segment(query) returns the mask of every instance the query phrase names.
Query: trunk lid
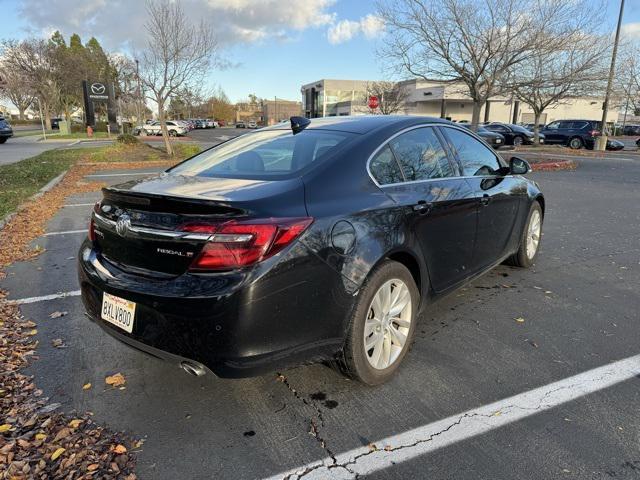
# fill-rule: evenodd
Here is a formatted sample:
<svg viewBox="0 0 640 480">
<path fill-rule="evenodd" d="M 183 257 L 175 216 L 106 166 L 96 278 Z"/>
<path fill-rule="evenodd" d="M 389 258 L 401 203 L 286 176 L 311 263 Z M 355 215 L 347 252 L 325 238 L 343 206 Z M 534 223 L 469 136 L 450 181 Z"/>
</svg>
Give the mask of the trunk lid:
<svg viewBox="0 0 640 480">
<path fill-rule="evenodd" d="M 104 189 L 103 197 L 94 214 L 95 245 L 104 259 L 122 269 L 131 273 L 153 276 L 161 275 L 174 276 L 184 273 L 202 249 L 210 234 L 185 231 L 185 225 L 215 224 L 237 219 L 306 216 L 303 184 L 300 178 L 276 181 L 197 177 L 163 173 L 158 176 L 126 183 Z"/>
</svg>

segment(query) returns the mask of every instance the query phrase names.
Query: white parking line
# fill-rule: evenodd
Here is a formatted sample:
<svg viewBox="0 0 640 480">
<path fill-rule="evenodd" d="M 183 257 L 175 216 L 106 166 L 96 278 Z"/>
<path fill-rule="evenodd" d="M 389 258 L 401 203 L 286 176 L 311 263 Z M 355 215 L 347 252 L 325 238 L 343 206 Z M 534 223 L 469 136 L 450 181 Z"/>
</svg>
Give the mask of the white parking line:
<svg viewBox="0 0 640 480">
<path fill-rule="evenodd" d="M 43 235 L 44 236 L 50 236 L 63 235 L 70 234 L 87 233 L 87 229 L 85 228 L 86 229 L 76 230 L 63 231 L 55 232 L 48 232 Z"/>
<path fill-rule="evenodd" d="M 80 290 L 74 290 L 76 291 L 61 292 L 54 294 L 47 295 L 34 297 L 29 297 L 20 299 L 12 300 L 5 300 L 5 303 L 18 305 L 25 304 L 36 303 L 41 301 L 45 301 L 68 297 L 80 296 L 81 292 Z"/>
<path fill-rule="evenodd" d="M 419 456 L 488 432 L 612 386 L 640 375 L 640 354 L 559 381 L 554 383 L 471 410 L 392 436 L 372 442 L 375 446 L 358 448 L 336 455 L 335 460 L 329 457 L 271 477 L 270 479 L 294 479 L 302 477 L 310 479 L 350 479 L 360 475 L 366 475 L 414 459 Z"/>
</svg>

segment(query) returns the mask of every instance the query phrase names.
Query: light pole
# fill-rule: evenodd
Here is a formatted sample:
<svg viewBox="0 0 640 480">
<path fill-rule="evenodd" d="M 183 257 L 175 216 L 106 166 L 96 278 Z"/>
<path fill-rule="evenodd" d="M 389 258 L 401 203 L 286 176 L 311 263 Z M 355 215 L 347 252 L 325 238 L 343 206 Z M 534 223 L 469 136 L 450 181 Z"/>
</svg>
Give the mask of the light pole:
<svg viewBox="0 0 640 480">
<path fill-rule="evenodd" d="M 616 31 L 609 74 L 606 92 L 605 93 L 605 99 L 603 105 L 603 112 L 601 124 L 601 136 L 597 138 L 595 148 L 601 151 L 605 151 L 607 142 L 606 125 L 609 100 L 615 68 L 615 64 L 623 14 L 625 0 L 621 0 L 620 4 L 620 8 Z"/>
<path fill-rule="evenodd" d="M 44 121 L 41 104 L 39 97 L 36 97 L 38 101 L 39 110 L 41 122 L 42 129 L 43 135 L 43 140 L 47 141 L 46 140 L 46 133 L 45 128 Z"/>
</svg>

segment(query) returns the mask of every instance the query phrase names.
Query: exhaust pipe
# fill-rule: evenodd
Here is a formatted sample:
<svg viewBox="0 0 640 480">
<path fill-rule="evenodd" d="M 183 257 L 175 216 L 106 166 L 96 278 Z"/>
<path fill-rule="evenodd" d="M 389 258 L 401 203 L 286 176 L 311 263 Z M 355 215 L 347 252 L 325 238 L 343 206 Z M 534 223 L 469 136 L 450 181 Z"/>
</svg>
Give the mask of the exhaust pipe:
<svg viewBox="0 0 640 480">
<path fill-rule="evenodd" d="M 200 365 L 187 361 L 180 362 L 180 366 L 184 371 L 193 376 L 199 377 L 205 375 L 206 371 L 205 368 Z"/>
</svg>

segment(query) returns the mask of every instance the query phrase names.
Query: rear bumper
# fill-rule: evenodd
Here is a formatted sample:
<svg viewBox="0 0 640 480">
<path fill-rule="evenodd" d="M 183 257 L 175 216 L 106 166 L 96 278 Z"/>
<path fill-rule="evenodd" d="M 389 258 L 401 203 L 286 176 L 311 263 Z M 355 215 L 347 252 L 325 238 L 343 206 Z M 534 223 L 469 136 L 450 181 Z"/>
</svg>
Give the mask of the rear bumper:
<svg viewBox="0 0 640 480">
<path fill-rule="evenodd" d="M 89 317 L 115 338 L 137 349 L 177 364 L 187 360 L 202 365 L 220 377 L 249 377 L 292 365 L 329 359 L 341 348 L 354 297 L 346 292 L 339 275 L 299 243 L 281 256 L 277 255 L 250 271 L 243 273 L 234 272 L 202 275 L 188 273 L 167 279 L 154 279 L 136 276 L 123 271 L 101 258 L 87 240 L 80 249 L 78 271 L 84 306 Z M 132 334 L 100 319 L 100 313 L 103 291 L 137 303 Z"/>
</svg>

